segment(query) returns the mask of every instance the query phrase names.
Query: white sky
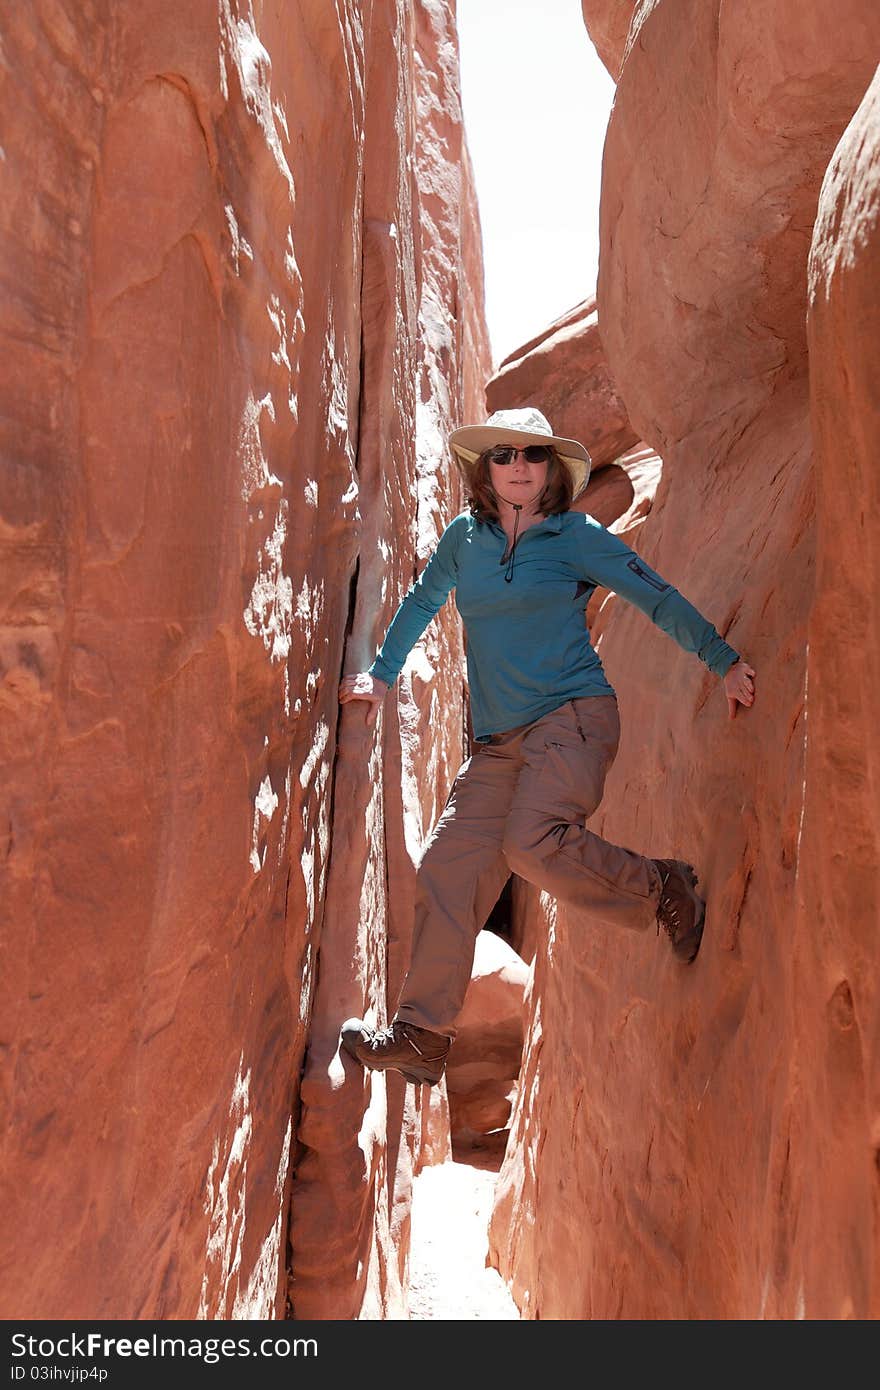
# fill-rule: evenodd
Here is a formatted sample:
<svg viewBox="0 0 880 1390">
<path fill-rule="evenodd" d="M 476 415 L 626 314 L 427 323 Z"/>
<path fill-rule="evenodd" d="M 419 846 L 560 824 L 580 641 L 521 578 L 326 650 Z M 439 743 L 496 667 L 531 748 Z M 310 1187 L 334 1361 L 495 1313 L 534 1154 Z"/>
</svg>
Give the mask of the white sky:
<svg viewBox="0 0 880 1390">
<path fill-rule="evenodd" d="M 464 121 L 473 164 L 482 226 L 486 284 L 486 310 L 495 366 L 513 350 L 594 291 L 598 264 L 598 220 L 602 149 L 615 86 L 587 36 L 579 0 L 457 0 Z"/>
</svg>

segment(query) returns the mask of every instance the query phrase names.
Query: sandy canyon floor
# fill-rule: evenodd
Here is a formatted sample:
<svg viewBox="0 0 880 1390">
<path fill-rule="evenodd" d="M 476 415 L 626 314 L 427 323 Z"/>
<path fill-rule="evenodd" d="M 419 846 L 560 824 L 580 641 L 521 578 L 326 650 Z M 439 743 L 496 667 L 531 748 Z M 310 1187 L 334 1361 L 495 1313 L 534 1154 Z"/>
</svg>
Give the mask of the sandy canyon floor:
<svg viewBox="0 0 880 1390">
<path fill-rule="evenodd" d="M 413 1194 L 410 1269 L 410 1320 L 519 1320 L 519 1312 L 498 1272 L 486 1267 L 487 1235 L 499 1158 L 475 1153 L 424 1169 L 415 1180 Z"/>
</svg>

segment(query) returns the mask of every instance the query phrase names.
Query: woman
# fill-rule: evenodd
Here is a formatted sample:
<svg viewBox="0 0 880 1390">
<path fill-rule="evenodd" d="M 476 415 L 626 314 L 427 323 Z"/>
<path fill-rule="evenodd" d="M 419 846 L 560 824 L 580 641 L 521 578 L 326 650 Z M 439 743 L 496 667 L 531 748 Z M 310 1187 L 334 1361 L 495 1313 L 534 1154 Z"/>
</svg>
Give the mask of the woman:
<svg viewBox="0 0 880 1390">
<path fill-rule="evenodd" d="M 700 945 L 705 909 L 692 867 L 682 861 L 650 859 L 603 840 L 584 826 L 601 801 L 606 774 L 617 752 L 620 730 L 617 701 L 589 637 L 583 613 L 596 586 L 606 586 L 641 609 L 652 621 L 723 680 L 730 716 L 753 703 L 755 672 L 678 591 L 593 518 L 569 506 L 589 478 L 590 456 L 578 442 L 556 436 L 539 410 L 498 411 L 483 425 L 454 430 L 448 441 L 468 486 L 470 510 L 451 521 L 419 578 L 404 598 L 368 671 L 342 678 L 339 701 L 367 700 L 369 725 L 413 646 L 454 587 L 467 636 L 467 663 L 474 742 L 419 862 L 411 964 L 390 1027 L 377 1031 L 358 1018 L 344 1022 L 339 1041 L 346 1052 L 370 1069 L 398 1069 L 409 1080 L 434 1084 L 441 1079 L 472 968 L 475 942 L 511 871 L 611 926 L 643 930 L 663 926 L 680 961 L 692 962 Z"/>
</svg>

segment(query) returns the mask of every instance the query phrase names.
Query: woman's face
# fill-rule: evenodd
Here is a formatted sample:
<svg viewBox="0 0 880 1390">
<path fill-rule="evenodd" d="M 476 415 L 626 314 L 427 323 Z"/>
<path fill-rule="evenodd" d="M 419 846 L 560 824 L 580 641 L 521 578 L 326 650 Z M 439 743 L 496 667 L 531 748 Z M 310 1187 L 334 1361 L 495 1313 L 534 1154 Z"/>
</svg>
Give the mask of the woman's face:
<svg viewBox="0 0 880 1390">
<path fill-rule="evenodd" d="M 545 453 L 541 462 L 531 462 L 526 458 L 524 450 L 512 446 L 501 446 L 513 455 L 510 463 L 499 463 L 489 454 L 489 473 L 491 483 L 498 497 L 509 503 L 518 505 L 527 509 L 537 501 L 546 484 L 548 468 L 548 459 Z M 545 451 L 529 450 L 535 453 Z"/>
</svg>

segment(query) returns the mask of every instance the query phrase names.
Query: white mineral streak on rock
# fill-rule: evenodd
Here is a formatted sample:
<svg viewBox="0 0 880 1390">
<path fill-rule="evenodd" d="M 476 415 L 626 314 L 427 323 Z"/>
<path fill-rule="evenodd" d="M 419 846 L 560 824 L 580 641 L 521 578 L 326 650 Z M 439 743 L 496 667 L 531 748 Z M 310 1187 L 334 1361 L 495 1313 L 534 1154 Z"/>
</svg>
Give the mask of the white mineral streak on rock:
<svg viewBox="0 0 880 1390">
<path fill-rule="evenodd" d="M 272 532 L 258 552 L 258 572 L 247 608 L 244 613 L 244 622 L 251 635 L 261 637 L 272 662 L 285 660 L 290 650 L 293 597 L 291 580 L 282 572 L 283 547 L 286 536 L 288 507 L 286 500 L 281 499 Z"/>
<path fill-rule="evenodd" d="M 388 1200 L 386 1085 L 384 1074 L 373 1072 L 371 1082 L 371 1098 L 358 1139 L 376 1197 L 375 1216 L 372 1228 L 363 1301 L 359 1315 L 360 1320 L 373 1321 L 402 1319 L 405 1315 L 405 1299 L 397 1272 L 396 1254 L 390 1234 L 392 1224 Z M 401 1153 L 401 1161 L 405 1162 L 405 1156 Z"/>
<path fill-rule="evenodd" d="M 270 90 L 271 58 L 258 36 L 252 8 L 249 3 L 247 17 L 233 16 L 230 0 L 220 0 L 220 44 L 221 90 L 228 100 L 227 62 L 231 61 L 237 70 L 244 104 L 259 126 L 278 168 L 288 185 L 291 197 L 294 193 L 294 182 L 281 145 Z M 286 121 L 282 121 L 282 128 L 287 139 Z"/>
<path fill-rule="evenodd" d="M 233 266 L 236 275 L 240 275 L 240 262 L 242 255 L 253 262 L 254 254 L 252 248 L 245 238 L 241 235 L 234 209 L 231 204 L 226 204 L 224 209 L 230 237 Z"/>
<path fill-rule="evenodd" d="M 312 778 L 319 761 L 327 746 L 329 738 L 329 727 L 325 720 L 319 719 L 316 724 L 314 741 L 300 771 L 299 778 L 301 787 L 305 789 Z M 324 769 L 326 776 L 327 766 L 325 762 Z"/>
<path fill-rule="evenodd" d="M 289 141 L 289 131 L 286 114 L 283 106 L 281 102 L 276 100 L 272 104 L 272 108 L 273 114 L 277 122 L 282 128 L 284 132 L 285 139 Z"/>
<path fill-rule="evenodd" d="M 547 957 L 549 961 L 553 961 L 557 924 L 557 900 L 542 890 L 539 896 L 541 912 L 546 923 L 546 941 Z"/>
<path fill-rule="evenodd" d="M 418 867 L 429 827 L 425 825 L 424 792 L 426 762 L 430 767 L 436 757 L 435 747 L 426 750 L 424 743 L 425 716 L 413 694 L 413 677 L 427 685 L 435 679 L 436 661 L 432 663 L 425 646 L 429 643 L 433 657 L 437 658 L 437 642 L 423 637 L 408 655 L 398 682 L 398 713 L 401 747 L 401 785 L 404 841 L 407 853 L 414 867 Z M 427 786 L 433 785 L 433 778 L 428 777 Z M 436 708 L 437 719 L 442 713 Z"/>
<path fill-rule="evenodd" d="M 291 282 L 299 285 L 301 290 L 302 283 L 300 272 L 295 257 L 292 228 L 288 226 L 284 263 L 286 273 Z"/>
<path fill-rule="evenodd" d="M 322 370 L 322 396 L 327 402 L 327 433 L 341 444 L 354 467 L 354 440 L 350 437 L 348 405 L 347 366 L 345 358 L 337 356 L 334 334 L 331 326 L 327 333 L 324 348 Z"/>
<path fill-rule="evenodd" d="M 331 768 L 329 761 L 325 760 L 321 765 L 318 781 L 320 792 L 317 831 L 317 841 L 319 853 L 319 873 L 317 885 L 318 900 L 323 901 L 326 879 L 330 841 L 330 812 L 329 797 L 325 795 Z"/>
<path fill-rule="evenodd" d="M 270 779 L 267 775 L 263 780 L 255 799 L 254 808 L 252 843 L 250 862 L 255 873 L 259 872 L 265 862 L 265 845 L 261 855 L 259 845 L 261 832 L 267 826 L 279 804 L 279 798 L 272 788 Z"/>
<path fill-rule="evenodd" d="M 242 422 L 239 426 L 238 450 L 242 465 L 242 498 L 249 503 L 255 493 L 267 488 L 281 488 L 285 484 L 271 472 L 263 451 L 263 442 L 260 437 L 260 418 L 264 409 L 272 421 L 275 417 L 275 406 L 269 393 L 260 400 L 254 400 L 253 393 L 249 391 L 242 415 Z"/>
<path fill-rule="evenodd" d="M 278 1288 L 281 1233 L 284 1210 L 283 1200 L 289 1160 L 292 1121 L 288 1121 L 288 1125 L 281 1147 L 275 1183 L 275 1197 L 277 1208 L 275 1221 L 265 1237 L 245 1290 L 237 1292 L 231 1315 L 232 1319 L 253 1320 L 269 1320 L 275 1315 Z"/>
<path fill-rule="evenodd" d="M 258 490 L 283 486 L 282 480 L 271 472 L 263 452 L 260 430 L 260 419 L 264 409 L 271 420 L 275 420 L 274 404 L 269 393 L 258 402 L 249 390 L 239 429 L 238 449 L 242 472 L 242 497 L 247 503 Z"/>
<path fill-rule="evenodd" d="M 358 903 L 359 920 L 361 925 L 358 935 L 354 967 L 355 976 L 374 988 L 386 979 L 387 964 L 386 933 L 383 926 L 387 912 L 384 858 L 380 855 L 372 854 L 367 857 Z M 365 809 L 365 833 L 368 843 L 377 844 L 384 822 L 383 772 L 381 754 L 382 743 L 380 726 L 371 754 L 367 772 L 368 784 L 371 788 L 371 795 Z M 381 713 L 377 722 L 381 725 Z"/>
<path fill-rule="evenodd" d="M 440 422 L 448 417 L 448 400 L 438 401 L 433 395 L 427 403 L 416 402 L 416 450 L 419 463 L 418 468 L 416 526 L 416 550 L 421 559 L 427 558 L 436 545 L 443 528 L 441 513 L 440 495 L 449 491 L 445 478 L 438 486 L 438 467 L 446 468 L 446 438 Z M 435 381 L 436 371 L 432 359 L 428 359 L 426 370 L 433 387 L 441 394 L 449 388 Z"/>
<path fill-rule="evenodd" d="M 249 1091 L 250 1069 L 245 1073 L 242 1053 L 231 1094 L 228 1117 L 234 1128 L 228 1143 L 215 1140 L 206 1183 L 205 1211 L 209 1219 L 198 1319 L 208 1319 L 213 1304 L 221 1317 L 230 1292 L 238 1276 L 245 1230 L 247 1158 L 252 1132 Z"/>
<path fill-rule="evenodd" d="M 304 578 L 302 586 L 296 600 L 294 614 L 304 634 L 307 643 L 311 643 L 323 614 L 324 604 L 324 580 L 322 576 L 316 581 L 314 588 L 310 586 L 308 578 Z"/>
<path fill-rule="evenodd" d="M 299 1011 L 299 1018 L 302 1022 L 308 1015 L 311 995 L 313 952 L 312 941 L 307 941 L 302 960 Z"/>
<path fill-rule="evenodd" d="M 358 1146 L 364 1155 L 367 1171 L 371 1168 L 373 1151 L 377 1143 L 384 1147 L 387 1118 L 387 1097 L 384 1073 L 372 1072 L 370 1076 L 371 1085 L 369 1103 L 364 1113 L 357 1139 Z M 365 1013 L 365 1022 L 372 1027 L 378 1026 L 378 1021 L 370 1010 Z"/>
<path fill-rule="evenodd" d="M 410 655 L 398 683 L 398 715 L 400 730 L 401 760 L 401 792 L 404 842 L 407 854 L 414 867 L 418 868 L 424 839 L 421 806 L 420 783 L 423 759 L 422 742 L 422 715 L 413 698 L 409 668 L 415 649 Z"/>
<path fill-rule="evenodd" d="M 380 855 L 371 854 L 367 858 L 359 901 L 359 915 L 362 923 L 369 923 L 375 920 L 378 914 L 386 912 L 384 860 Z M 383 825 L 383 799 L 380 786 L 373 782 L 374 791 L 366 807 L 365 826 L 368 843 L 378 844 Z M 385 962 L 383 958 L 381 978 L 385 979 Z M 366 932 L 363 937 L 368 940 L 370 933 Z M 381 953 L 384 957 L 384 939 Z"/>
<path fill-rule="evenodd" d="M 300 370 L 300 351 L 304 334 L 304 320 L 302 312 L 302 283 L 296 263 L 292 256 L 292 240 L 289 271 L 296 292 L 293 306 L 285 307 L 278 295 L 271 295 L 267 305 L 267 314 L 278 337 L 278 343 L 271 355 L 274 362 L 286 369 L 290 383 L 287 396 L 288 409 L 293 419 L 298 420 L 298 404 L 294 389 L 294 382 L 298 381 Z"/>
<path fill-rule="evenodd" d="M 310 931 L 314 921 L 315 903 L 315 887 L 314 883 L 315 859 L 314 840 L 301 850 L 300 862 L 307 905 L 307 916 L 305 926 L 306 935 Z"/>
<path fill-rule="evenodd" d="M 286 316 L 279 297 L 273 293 L 270 297 L 267 309 L 268 316 L 278 336 L 278 345 L 271 355 L 274 362 L 279 365 L 283 365 L 290 371 L 290 362 L 287 347 L 287 339 Z"/>
<path fill-rule="evenodd" d="M 411 677 L 415 675 L 424 682 L 428 682 L 434 678 L 435 670 L 424 648 L 420 646 L 415 646 L 408 655 L 401 673 Z"/>
<path fill-rule="evenodd" d="M 288 850 L 288 834 L 291 785 L 291 772 L 289 767 L 285 775 L 284 798 L 284 805 L 277 849 L 277 858 L 279 865 L 285 860 Z M 285 712 L 289 714 L 289 696 L 287 672 L 285 669 L 285 701 L 286 707 Z"/>
<path fill-rule="evenodd" d="M 417 400 L 416 405 L 416 451 L 421 473 L 426 467 L 429 471 L 435 470 L 440 461 L 446 459 L 446 432 L 442 423 L 450 419 L 451 404 L 449 394 L 449 384 L 437 365 L 436 357 L 433 353 L 425 362 L 425 368 L 432 390 L 428 401 Z M 441 344 L 435 341 L 431 345 L 435 352 Z M 445 339 L 449 337 L 444 328 L 440 327 Z"/>
<path fill-rule="evenodd" d="M 210 1219 L 198 1318 L 203 1320 L 213 1316 L 241 1319 L 268 1319 L 274 1315 L 277 1297 L 282 1223 L 284 1214 L 283 1197 L 289 1159 L 291 1126 L 289 1121 L 280 1149 L 275 1182 L 275 1215 L 244 1290 L 237 1287 L 245 1230 L 247 1204 L 247 1169 L 253 1126 L 250 1110 L 250 1070 L 245 1073 L 242 1053 L 230 1100 L 229 1117 L 235 1127 L 225 1157 L 221 1159 L 221 1141 L 216 1139 L 206 1185 L 205 1211 Z M 233 1300 L 231 1313 L 227 1311 L 230 1295 Z"/>
</svg>

